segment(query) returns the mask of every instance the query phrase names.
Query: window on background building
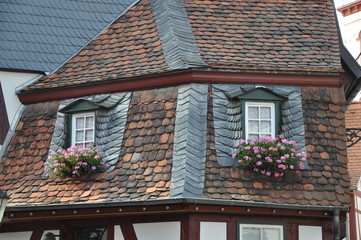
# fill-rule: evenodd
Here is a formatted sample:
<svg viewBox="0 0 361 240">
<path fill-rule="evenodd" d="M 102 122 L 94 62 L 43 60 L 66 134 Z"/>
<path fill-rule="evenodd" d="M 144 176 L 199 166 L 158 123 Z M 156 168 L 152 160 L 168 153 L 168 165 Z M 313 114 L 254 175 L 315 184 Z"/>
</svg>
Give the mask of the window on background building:
<svg viewBox="0 0 361 240">
<path fill-rule="evenodd" d="M 357 58 L 358 63 L 361 65 L 361 32 L 360 30 L 358 37 L 358 39 L 357 39 L 359 42 L 359 50 Z"/>
<path fill-rule="evenodd" d="M 262 224 L 264 225 L 256 224 L 245 224 L 241 223 L 240 225 L 239 223 L 239 240 L 284 240 L 284 229 L 283 225 L 274 225 Z"/>
</svg>

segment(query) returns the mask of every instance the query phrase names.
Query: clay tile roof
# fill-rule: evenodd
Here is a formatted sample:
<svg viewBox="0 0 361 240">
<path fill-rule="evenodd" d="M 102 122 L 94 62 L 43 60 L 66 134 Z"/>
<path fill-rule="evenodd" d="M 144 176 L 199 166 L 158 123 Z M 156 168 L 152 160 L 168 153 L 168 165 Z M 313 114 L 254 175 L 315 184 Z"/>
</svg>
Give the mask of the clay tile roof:
<svg viewBox="0 0 361 240">
<path fill-rule="evenodd" d="M 252 0 L 240 1 L 226 0 L 228 1 L 186 1 L 185 5 L 202 57 L 211 67 L 233 67 L 263 69 L 284 69 L 341 70 L 337 34 L 335 26 L 334 10 L 331 1 L 302 1 L 298 0 L 284 1 L 275 0 L 265 1 L 256 1 Z"/>
<path fill-rule="evenodd" d="M 289 175 L 285 177 L 280 181 L 276 179 L 269 181 L 260 175 L 240 168 L 220 168 L 216 160 L 216 152 L 212 149 L 208 149 L 210 157 L 206 164 L 206 173 L 203 197 L 213 199 L 213 198 L 231 200 L 263 202 L 285 204 L 315 205 L 328 206 L 328 205 L 339 206 L 350 202 L 349 188 L 350 180 L 347 173 L 346 162 L 347 164 L 346 147 L 344 140 L 345 134 L 343 118 L 344 110 L 344 100 L 339 99 L 338 89 L 303 88 L 302 95 L 305 115 L 306 139 L 309 169 L 301 174 Z"/>
<path fill-rule="evenodd" d="M 46 160 L 53 132 L 59 103 L 55 102 L 41 103 L 27 106 L 16 129 L 16 132 L 0 165 L 0 187 L 10 196 L 9 206 L 49 204 L 82 203 L 130 200 L 142 200 L 167 198 L 169 194 L 172 164 L 173 133 L 175 120 L 175 113 L 177 89 L 172 88 L 139 92 L 135 92 L 130 103 L 128 121 L 125 132 L 125 139 L 116 167 L 110 171 L 96 174 L 82 179 L 53 179 L 44 176 L 44 164 Z"/>
<path fill-rule="evenodd" d="M 75 85 L 87 84 L 95 82 L 100 82 L 121 77 L 126 78 L 156 73 L 169 70 L 162 55 L 161 46 L 152 12 L 147 0 L 143 0 L 128 11 L 125 15 L 120 18 L 102 34 L 88 45 L 76 56 L 67 63 L 54 74 L 41 80 L 36 84 L 27 89 L 54 88 Z"/>
<path fill-rule="evenodd" d="M 283 1 L 205 1 L 142 0 L 116 21 L 103 33 L 86 46 L 81 52 L 68 62 L 55 73 L 40 80 L 22 91 L 40 91 L 51 88 L 125 80 L 173 71 L 199 68 L 211 70 L 224 69 L 231 69 L 235 71 L 253 70 L 258 71 L 337 72 L 341 71 L 340 55 L 333 7 L 330 1 L 303 1 L 299 0 Z"/>
</svg>

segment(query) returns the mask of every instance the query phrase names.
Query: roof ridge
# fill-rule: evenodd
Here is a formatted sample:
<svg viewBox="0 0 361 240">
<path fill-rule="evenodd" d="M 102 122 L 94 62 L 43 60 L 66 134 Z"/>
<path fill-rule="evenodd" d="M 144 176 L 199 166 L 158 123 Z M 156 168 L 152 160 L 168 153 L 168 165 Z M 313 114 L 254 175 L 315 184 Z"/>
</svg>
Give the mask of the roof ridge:
<svg viewBox="0 0 361 240">
<path fill-rule="evenodd" d="M 186 10 L 181 0 L 161 0 L 163 1 L 150 0 L 152 10 L 156 23 L 156 25 L 164 54 L 166 62 L 172 70 L 179 69 L 185 69 L 193 67 L 203 67 L 208 65 L 203 60 L 198 49 L 194 35 L 187 14 Z"/>
</svg>

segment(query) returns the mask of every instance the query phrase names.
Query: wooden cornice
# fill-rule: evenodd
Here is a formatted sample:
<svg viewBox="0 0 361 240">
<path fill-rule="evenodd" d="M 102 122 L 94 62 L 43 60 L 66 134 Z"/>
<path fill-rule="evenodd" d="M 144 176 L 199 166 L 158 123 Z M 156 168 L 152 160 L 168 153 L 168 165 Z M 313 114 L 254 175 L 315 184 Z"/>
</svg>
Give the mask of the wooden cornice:
<svg viewBox="0 0 361 240">
<path fill-rule="evenodd" d="M 359 0 L 354 2 L 353 2 L 349 4 L 339 7 L 337 10 L 342 13 L 343 16 L 345 17 L 350 15 L 361 11 L 361 0 Z"/>
<path fill-rule="evenodd" d="M 118 92 L 132 91 L 146 89 L 172 86 L 193 83 L 225 83 L 238 84 L 242 83 L 253 84 L 291 85 L 304 86 L 329 86 L 338 87 L 342 85 L 341 73 L 325 74 L 306 74 L 276 73 L 231 72 L 215 71 L 188 71 L 182 72 L 134 79 L 122 80 L 113 79 L 115 80 L 100 83 L 50 89 L 46 89 L 38 91 L 19 93 L 19 99 L 24 104 L 30 104 L 40 102 L 65 99 L 96 94 Z"/>
</svg>

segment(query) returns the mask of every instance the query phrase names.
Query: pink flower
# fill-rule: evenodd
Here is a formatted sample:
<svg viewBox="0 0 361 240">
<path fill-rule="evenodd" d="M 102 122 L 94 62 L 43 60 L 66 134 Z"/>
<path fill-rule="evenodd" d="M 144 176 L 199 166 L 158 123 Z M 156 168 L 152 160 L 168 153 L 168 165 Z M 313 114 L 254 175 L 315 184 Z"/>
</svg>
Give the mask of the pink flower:
<svg viewBox="0 0 361 240">
<path fill-rule="evenodd" d="M 270 172 L 266 172 L 267 177 L 268 176 L 271 176 L 272 173 Z"/>
<path fill-rule="evenodd" d="M 92 170 L 96 170 L 96 167 L 94 166 L 92 166 Z"/>
<path fill-rule="evenodd" d="M 256 156 L 257 158 L 261 158 L 263 157 L 259 154 L 257 154 Z"/>
<path fill-rule="evenodd" d="M 248 150 L 252 149 L 251 148 L 250 146 L 247 146 L 243 149 Z"/>
<path fill-rule="evenodd" d="M 232 154 L 232 158 L 235 159 L 237 155 L 238 154 L 233 153 L 235 154 Z"/>
<path fill-rule="evenodd" d="M 302 161 L 299 163 L 300 168 L 303 169 L 305 168 Z"/>
<path fill-rule="evenodd" d="M 275 178 L 276 177 L 279 177 L 281 175 L 278 173 L 274 173 Z"/>
<path fill-rule="evenodd" d="M 256 164 L 257 166 L 261 166 L 263 164 L 262 161 L 257 161 Z"/>
</svg>

